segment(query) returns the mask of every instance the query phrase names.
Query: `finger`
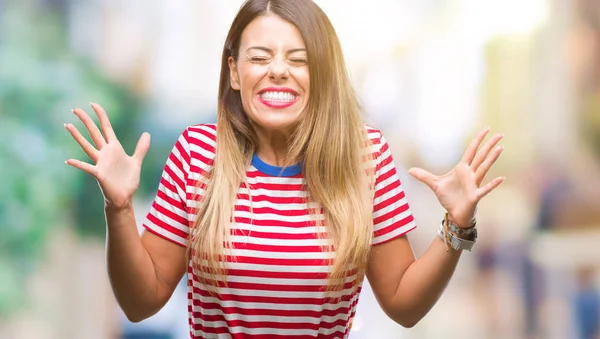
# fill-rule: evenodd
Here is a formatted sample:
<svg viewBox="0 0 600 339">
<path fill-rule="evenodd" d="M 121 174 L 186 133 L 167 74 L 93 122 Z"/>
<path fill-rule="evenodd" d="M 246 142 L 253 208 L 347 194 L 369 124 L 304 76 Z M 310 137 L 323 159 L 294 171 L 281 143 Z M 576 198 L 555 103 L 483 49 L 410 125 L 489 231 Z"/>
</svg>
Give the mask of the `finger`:
<svg viewBox="0 0 600 339">
<path fill-rule="evenodd" d="M 475 177 L 477 186 L 479 186 L 487 174 L 489 170 L 497 160 L 501 154 L 504 149 L 504 146 L 497 146 L 490 156 L 488 156 L 475 173 Z"/>
<path fill-rule="evenodd" d="M 425 170 L 420 168 L 411 168 L 408 172 L 409 174 L 419 181 L 425 184 L 432 189 L 434 189 L 435 182 L 436 176 Z"/>
<path fill-rule="evenodd" d="M 99 105 L 95 103 L 90 103 L 91 106 L 96 113 L 99 119 L 101 128 L 105 138 L 107 142 L 113 141 L 117 139 L 109 119 L 104 109 Z"/>
<path fill-rule="evenodd" d="M 490 182 L 484 186 L 478 189 L 477 194 L 477 199 L 478 201 L 484 197 L 492 191 L 497 187 L 503 182 L 505 181 L 505 177 L 497 177 Z"/>
<path fill-rule="evenodd" d="M 134 152 L 133 157 L 134 158 L 138 160 L 140 164 L 142 163 L 145 156 L 150 146 L 150 144 L 151 138 L 149 133 L 145 132 L 144 132 L 138 141 Z"/>
<path fill-rule="evenodd" d="M 88 163 L 84 162 L 74 159 L 68 159 L 65 163 L 71 166 L 81 170 L 95 177 L 96 177 L 96 167 Z"/>
<path fill-rule="evenodd" d="M 100 131 L 94 122 L 84 110 L 77 108 L 71 111 L 82 121 L 88 132 L 97 149 L 101 149 L 106 143 L 106 142 Z"/>
<path fill-rule="evenodd" d="M 84 138 L 74 125 L 70 124 L 64 124 L 65 129 L 67 129 L 89 158 L 95 163 L 97 162 L 97 156 L 98 151 L 89 143 L 87 139 Z"/>
<path fill-rule="evenodd" d="M 477 153 L 472 163 L 471 164 L 471 168 L 475 171 L 477 171 L 479 167 L 483 162 L 489 155 L 489 154 L 496 145 L 504 136 L 503 134 L 496 134 L 487 142 L 484 145 Z"/>
<path fill-rule="evenodd" d="M 489 127 L 480 131 L 477 135 L 470 143 L 461 160 L 463 162 L 469 165 L 471 164 L 479 147 L 487 134 L 490 130 L 490 128 Z"/>
</svg>

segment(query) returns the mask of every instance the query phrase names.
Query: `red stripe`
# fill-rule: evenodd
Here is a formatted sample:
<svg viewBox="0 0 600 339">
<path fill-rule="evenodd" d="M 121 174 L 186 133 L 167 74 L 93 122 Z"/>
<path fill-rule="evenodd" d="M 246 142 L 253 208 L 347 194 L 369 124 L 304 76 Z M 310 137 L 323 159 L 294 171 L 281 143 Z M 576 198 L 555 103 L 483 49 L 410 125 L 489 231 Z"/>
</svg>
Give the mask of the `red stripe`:
<svg viewBox="0 0 600 339">
<path fill-rule="evenodd" d="M 399 206 L 395 209 L 374 219 L 373 221 L 374 225 L 377 225 L 382 223 L 410 209 L 408 204 L 404 204 L 400 206 Z"/>
<path fill-rule="evenodd" d="M 228 275 L 233 276 L 238 276 L 260 278 L 285 279 L 328 279 L 328 273 L 324 272 L 279 272 L 263 271 L 253 270 L 231 269 L 227 269 Z"/>
<path fill-rule="evenodd" d="M 323 252 L 321 246 L 285 246 L 277 245 L 255 244 L 247 242 L 243 243 L 237 242 L 233 242 L 232 244 L 234 248 L 238 249 L 247 250 L 252 250 L 264 252 L 287 253 L 319 253 Z"/>
<path fill-rule="evenodd" d="M 414 221 L 414 217 L 410 214 L 409 216 L 403 219 L 391 224 L 391 225 L 382 229 L 380 229 L 374 232 L 374 237 L 379 237 L 394 231 L 397 229 L 402 227 Z"/>
<path fill-rule="evenodd" d="M 253 183 L 249 185 L 252 190 L 256 190 L 261 189 L 269 191 L 297 191 L 302 194 L 304 189 L 304 184 L 282 184 L 270 183 L 256 182 L 258 183 Z"/>
<path fill-rule="evenodd" d="M 252 194 L 252 202 L 268 202 L 281 205 L 290 204 L 299 204 L 306 203 L 306 197 L 297 196 L 289 197 L 276 197 L 259 194 L 257 195 Z M 238 193 L 237 198 L 236 199 L 250 201 L 248 194 L 244 193 Z"/>
<path fill-rule="evenodd" d="M 400 192 L 383 201 L 379 203 L 374 206 L 374 212 L 378 211 L 392 205 L 397 203 L 402 200 L 405 196 L 404 192 L 400 190 Z"/>
<path fill-rule="evenodd" d="M 194 300 L 192 305 L 209 310 L 221 310 L 226 314 L 236 314 L 249 316 L 256 315 L 290 317 L 310 317 L 319 318 L 322 316 L 328 316 L 333 317 L 340 314 L 346 314 L 350 312 L 350 307 L 341 307 L 334 309 L 310 310 L 300 310 L 292 309 L 288 310 L 280 309 L 251 308 L 231 307 L 225 307 L 217 303 L 212 303 L 202 302 L 199 300 Z"/>
<path fill-rule="evenodd" d="M 310 216 L 308 209 L 276 209 L 268 207 L 253 207 L 251 212 L 257 215 L 264 214 L 274 214 L 284 216 Z M 242 205 L 235 205 L 235 211 L 239 211 L 250 212 L 250 206 Z"/>
<path fill-rule="evenodd" d="M 256 218 L 252 219 L 244 217 L 235 216 L 235 223 L 242 223 L 254 225 L 259 226 L 269 226 L 292 227 L 304 227 L 311 226 L 312 223 L 311 220 L 305 220 L 294 222 L 290 221 L 276 220 L 257 220 Z"/>
<path fill-rule="evenodd" d="M 301 233 L 284 233 L 266 232 L 262 232 L 254 230 L 250 231 L 236 228 L 231 230 L 231 235 L 242 236 L 248 236 L 250 235 L 255 238 L 270 239 L 281 239 L 283 238 L 287 240 L 312 240 L 317 239 L 317 235 L 313 232 Z M 309 232 L 312 226 L 305 226 Z"/>
<path fill-rule="evenodd" d="M 392 190 L 396 189 L 401 187 L 401 184 L 399 180 L 395 180 L 386 186 L 377 190 L 375 193 L 374 198 L 378 198 L 391 191 Z"/>
<path fill-rule="evenodd" d="M 161 215 L 166 217 L 172 220 L 183 227 L 187 227 L 189 222 L 187 218 L 177 214 L 175 210 L 183 211 L 180 209 L 182 208 L 181 203 L 163 206 L 158 199 L 153 202 L 152 207 L 157 213 L 157 215 Z"/>
<path fill-rule="evenodd" d="M 143 224 L 143 228 L 144 226 L 146 230 L 155 235 L 168 241 L 176 244 L 183 247 L 187 247 L 185 245 L 179 242 L 165 236 L 155 231 L 146 224 Z"/>
<path fill-rule="evenodd" d="M 147 217 L 148 221 L 152 222 L 155 225 L 161 228 L 162 228 L 168 232 L 183 238 L 187 238 L 189 234 L 187 234 L 181 230 L 166 223 L 159 219 L 154 215 L 152 213 L 148 213 Z"/>
<path fill-rule="evenodd" d="M 349 302 L 354 298 L 355 294 L 350 294 L 344 295 L 339 298 L 324 297 L 320 298 L 315 298 L 305 297 L 301 298 L 285 297 L 254 296 L 249 296 L 237 295 L 220 293 L 217 295 L 219 300 L 224 301 L 236 301 L 242 303 L 259 303 L 282 304 L 309 305 L 336 305 L 342 302 Z M 215 297 L 211 293 L 205 290 L 192 286 L 191 291 L 203 297 Z M 192 300 L 192 294 L 188 291 L 188 299 Z M 192 284 L 190 280 L 188 284 Z"/>
</svg>

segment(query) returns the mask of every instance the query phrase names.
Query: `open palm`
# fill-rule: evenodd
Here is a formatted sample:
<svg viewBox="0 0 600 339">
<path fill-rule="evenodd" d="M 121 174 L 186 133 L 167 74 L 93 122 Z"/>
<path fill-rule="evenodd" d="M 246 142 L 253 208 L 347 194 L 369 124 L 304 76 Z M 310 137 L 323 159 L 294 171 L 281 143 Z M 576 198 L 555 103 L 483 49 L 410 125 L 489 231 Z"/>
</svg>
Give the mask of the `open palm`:
<svg viewBox="0 0 600 339">
<path fill-rule="evenodd" d="M 503 150 L 501 146 L 495 147 L 504 135 L 496 134 L 478 151 L 479 148 L 489 131 L 489 127 L 478 133 L 468 146 L 460 162 L 447 174 L 438 177 L 421 168 L 411 168 L 408 173 L 432 189 L 442 206 L 448 213 L 453 222 L 460 227 L 469 227 L 474 216 L 477 204 L 481 199 L 501 184 L 506 179 L 502 177 L 497 177 L 484 186 L 480 187 L 481 183 L 492 166 L 499 157 Z"/>
<path fill-rule="evenodd" d="M 148 133 L 144 133 L 139 140 L 135 151 L 132 156 L 127 155 L 115 134 L 108 118 L 104 110 L 100 105 L 91 103 L 91 106 L 96 113 L 99 119 L 102 132 L 84 110 L 74 108 L 73 113 L 81 119 L 91 138 L 93 145 L 71 124 L 64 125 L 94 164 L 91 164 L 74 159 L 70 159 L 65 162 L 76 168 L 83 170 L 96 178 L 102 191 L 107 205 L 114 208 L 124 208 L 130 204 L 132 197 L 139 187 L 141 168 L 144 157 L 150 147 L 150 137 Z"/>
</svg>

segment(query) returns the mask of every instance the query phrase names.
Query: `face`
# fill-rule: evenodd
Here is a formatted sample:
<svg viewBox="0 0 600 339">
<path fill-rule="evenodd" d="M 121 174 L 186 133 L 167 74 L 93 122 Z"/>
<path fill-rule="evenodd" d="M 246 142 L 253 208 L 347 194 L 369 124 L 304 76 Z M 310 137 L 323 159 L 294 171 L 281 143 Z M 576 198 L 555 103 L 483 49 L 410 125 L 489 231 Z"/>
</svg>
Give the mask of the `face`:
<svg viewBox="0 0 600 339">
<path fill-rule="evenodd" d="M 229 62 L 232 89 L 240 91 L 243 106 L 251 121 L 260 129 L 287 132 L 293 129 L 300 115 L 304 110 L 308 102 L 310 85 L 307 55 L 304 42 L 298 29 L 290 23 L 274 15 L 259 16 L 247 26 L 243 32 L 237 61 L 230 57 Z"/>
</svg>

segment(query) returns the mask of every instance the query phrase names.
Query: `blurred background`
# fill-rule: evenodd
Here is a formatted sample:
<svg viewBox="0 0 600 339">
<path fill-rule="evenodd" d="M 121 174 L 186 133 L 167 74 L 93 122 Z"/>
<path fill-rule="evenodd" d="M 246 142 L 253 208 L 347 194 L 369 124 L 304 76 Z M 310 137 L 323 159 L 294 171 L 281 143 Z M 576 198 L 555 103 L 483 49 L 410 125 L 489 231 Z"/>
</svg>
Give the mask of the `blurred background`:
<svg viewBox="0 0 600 339">
<path fill-rule="evenodd" d="M 381 129 L 389 141 L 419 228 L 409 236 L 419 256 L 434 238 L 443 213 L 432 193 L 405 173 L 409 167 L 419 166 L 440 174 L 451 169 L 476 131 L 486 126 L 505 134 L 505 152 L 489 177 L 506 174 L 508 180 L 479 205 L 480 238 L 474 252 L 464 254 L 456 274 L 442 298 L 428 316 L 413 329 L 404 329 L 388 320 L 365 285 L 351 338 L 488 338 L 492 339 L 599 338 L 600 306 L 600 7 L 598 0 L 376 0 L 317 0 L 337 28 L 352 78 L 370 124 Z M 129 324 L 116 305 L 105 275 L 103 202 L 96 181 L 63 163 L 69 157 L 86 158 L 62 125 L 66 122 L 78 123 L 69 110 L 79 106 L 90 112 L 89 101 L 103 104 L 123 145 L 131 152 L 143 130 L 152 133 L 152 145 L 143 168 L 142 183 L 135 202 L 140 223 L 154 196 L 163 164 L 178 135 L 189 125 L 215 121 L 220 55 L 226 32 L 242 0 L 155 1 L 71 0 L 0 0 L 0 338 L 65 338 L 182 339 L 188 337 L 185 282 L 181 284 L 168 305 L 157 315 L 139 324 Z"/>
</svg>

